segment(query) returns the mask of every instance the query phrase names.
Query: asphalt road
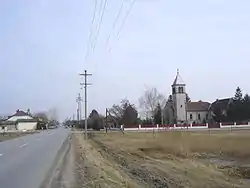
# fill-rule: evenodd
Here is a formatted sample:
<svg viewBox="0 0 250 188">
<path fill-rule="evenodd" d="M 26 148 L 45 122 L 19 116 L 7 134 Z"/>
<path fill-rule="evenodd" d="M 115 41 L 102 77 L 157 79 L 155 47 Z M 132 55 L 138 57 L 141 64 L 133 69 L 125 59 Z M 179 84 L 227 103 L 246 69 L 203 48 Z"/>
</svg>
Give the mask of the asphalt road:
<svg viewBox="0 0 250 188">
<path fill-rule="evenodd" d="M 62 128 L 51 130 L 46 130 L 40 133 L 29 135 L 6 141 L 0 143 L 0 188 L 39 188 L 40 185 L 45 178 L 47 173 L 48 173 L 59 150 L 63 143 L 66 139 L 69 134 L 69 130 Z"/>
</svg>

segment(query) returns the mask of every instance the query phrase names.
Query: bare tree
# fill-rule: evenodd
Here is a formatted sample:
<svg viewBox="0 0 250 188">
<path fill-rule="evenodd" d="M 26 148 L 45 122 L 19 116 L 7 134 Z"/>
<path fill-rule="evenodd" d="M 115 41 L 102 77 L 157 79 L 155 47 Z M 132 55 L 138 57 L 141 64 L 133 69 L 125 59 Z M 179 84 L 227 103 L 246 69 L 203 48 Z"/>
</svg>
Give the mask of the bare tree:
<svg viewBox="0 0 250 188">
<path fill-rule="evenodd" d="M 47 112 L 47 115 L 50 121 L 57 120 L 58 120 L 58 116 L 57 109 L 56 108 L 52 108 L 48 110 L 50 111 Z"/>
<path fill-rule="evenodd" d="M 166 104 L 166 99 L 164 95 L 158 92 L 159 91 L 155 88 L 148 88 L 144 93 L 139 99 L 139 107 L 143 110 L 147 117 L 149 116 L 152 117 L 154 116 L 155 109 L 156 109 L 159 103 L 163 112 L 163 109 Z M 162 122 L 163 124 L 163 119 Z"/>
<path fill-rule="evenodd" d="M 33 116 L 36 118 L 37 118 L 41 119 L 43 122 L 47 123 L 48 121 L 48 117 L 46 113 L 47 112 L 37 112 L 39 113 L 35 113 Z"/>
<path fill-rule="evenodd" d="M 119 124 L 125 124 L 123 125 L 133 124 L 137 122 L 137 119 L 138 113 L 135 107 L 135 105 L 130 103 L 129 100 L 125 99 L 123 99 L 120 104 L 115 104 L 109 109 L 109 113 L 114 117 Z"/>
<path fill-rule="evenodd" d="M 123 115 L 123 110 L 121 106 L 116 104 L 115 103 L 112 107 L 112 108 L 109 109 L 109 113 L 117 119 L 121 119 Z"/>
</svg>

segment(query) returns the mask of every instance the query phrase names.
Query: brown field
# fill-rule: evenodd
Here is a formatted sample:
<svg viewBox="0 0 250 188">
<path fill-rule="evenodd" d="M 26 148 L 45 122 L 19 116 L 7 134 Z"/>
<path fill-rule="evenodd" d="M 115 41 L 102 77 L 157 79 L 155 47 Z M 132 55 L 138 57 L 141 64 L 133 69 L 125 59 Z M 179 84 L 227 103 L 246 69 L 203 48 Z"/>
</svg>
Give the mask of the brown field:
<svg viewBox="0 0 250 188">
<path fill-rule="evenodd" d="M 83 179 L 79 183 L 80 187 L 111 187 L 170 187 L 176 188 L 182 187 L 186 188 L 221 187 L 250 187 L 250 132 L 241 131 L 232 133 L 228 132 L 217 132 L 213 133 L 203 132 L 179 132 L 143 133 L 127 133 L 123 134 L 119 133 L 96 133 L 92 135 L 90 140 L 86 142 L 81 134 L 74 134 L 73 138 L 77 151 L 79 169 L 78 180 Z"/>
</svg>

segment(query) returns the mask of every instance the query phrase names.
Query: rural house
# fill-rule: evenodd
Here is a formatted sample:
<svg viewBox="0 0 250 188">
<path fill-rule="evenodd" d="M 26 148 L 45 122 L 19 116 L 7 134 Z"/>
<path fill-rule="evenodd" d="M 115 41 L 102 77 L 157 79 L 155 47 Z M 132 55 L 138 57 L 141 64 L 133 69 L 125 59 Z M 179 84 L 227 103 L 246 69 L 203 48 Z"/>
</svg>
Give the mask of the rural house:
<svg viewBox="0 0 250 188">
<path fill-rule="evenodd" d="M 28 111 L 26 112 L 20 110 L 17 110 L 16 113 L 11 116 L 9 116 L 7 120 L 3 121 L 2 121 L 0 125 L 2 130 L 10 131 L 21 130 L 33 130 L 37 129 L 38 122 L 40 122 L 37 119 L 33 118 L 30 112 L 30 110 L 26 110 Z"/>
<path fill-rule="evenodd" d="M 211 104 L 209 108 L 209 119 L 211 119 L 211 121 L 219 122 L 223 122 L 223 121 L 227 120 L 227 114 L 228 116 L 227 112 L 230 105 L 231 104 L 233 103 L 233 98 L 227 98 L 223 99 L 218 99 Z"/>
</svg>

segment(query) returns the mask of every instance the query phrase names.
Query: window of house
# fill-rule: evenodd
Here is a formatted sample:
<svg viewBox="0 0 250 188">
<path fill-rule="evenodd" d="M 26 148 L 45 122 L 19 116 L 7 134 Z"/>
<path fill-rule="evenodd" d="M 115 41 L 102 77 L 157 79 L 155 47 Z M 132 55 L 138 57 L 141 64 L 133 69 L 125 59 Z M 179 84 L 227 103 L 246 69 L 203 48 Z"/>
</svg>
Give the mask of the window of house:
<svg viewBox="0 0 250 188">
<path fill-rule="evenodd" d="M 192 121 L 193 117 L 192 114 L 190 114 L 190 118 Z"/>
<path fill-rule="evenodd" d="M 199 113 L 198 115 L 198 119 L 201 120 L 201 117 Z"/>
</svg>

